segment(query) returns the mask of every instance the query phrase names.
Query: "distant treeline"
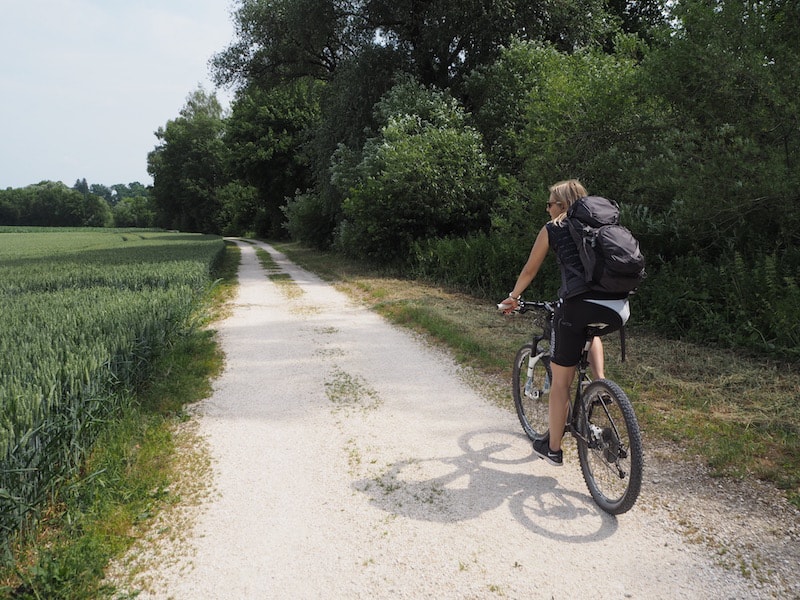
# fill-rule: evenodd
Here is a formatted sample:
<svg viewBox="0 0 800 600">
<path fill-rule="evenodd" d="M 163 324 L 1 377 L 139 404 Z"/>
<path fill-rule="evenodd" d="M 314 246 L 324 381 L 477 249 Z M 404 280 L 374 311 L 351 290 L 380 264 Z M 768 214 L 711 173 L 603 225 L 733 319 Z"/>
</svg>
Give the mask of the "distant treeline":
<svg viewBox="0 0 800 600">
<path fill-rule="evenodd" d="M 0 191 L 0 226 L 84 227 L 153 227 L 155 211 L 149 191 L 142 183 L 119 184 L 109 187 L 97 184 L 90 185 L 82 178 L 71 188 L 60 182 L 45 181 L 22 188 L 10 188 Z"/>
</svg>

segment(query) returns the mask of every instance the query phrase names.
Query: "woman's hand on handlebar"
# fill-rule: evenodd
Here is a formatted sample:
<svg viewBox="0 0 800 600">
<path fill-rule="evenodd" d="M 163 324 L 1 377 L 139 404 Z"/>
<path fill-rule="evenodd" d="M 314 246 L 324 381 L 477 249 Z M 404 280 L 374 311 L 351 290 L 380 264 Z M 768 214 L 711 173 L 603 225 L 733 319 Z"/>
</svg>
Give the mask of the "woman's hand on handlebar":
<svg viewBox="0 0 800 600">
<path fill-rule="evenodd" d="M 507 315 L 515 311 L 519 306 L 519 300 L 515 298 L 511 297 L 506 297 L 502 302 L 497 305 L 498 309 Z"/>
</svg>

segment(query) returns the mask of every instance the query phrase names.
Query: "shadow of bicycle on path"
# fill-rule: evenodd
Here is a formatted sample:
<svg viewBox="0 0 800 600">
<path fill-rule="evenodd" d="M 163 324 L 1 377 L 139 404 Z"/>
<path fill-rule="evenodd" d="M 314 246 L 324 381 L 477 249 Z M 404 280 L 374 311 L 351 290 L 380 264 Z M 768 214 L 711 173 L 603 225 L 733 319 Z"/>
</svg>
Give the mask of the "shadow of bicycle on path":
<svg viewBox="0 0 800 600">
<path fill-rule="evenodd" d="M 447 523 L 470 520 L 506 505 L 515 519 L 531 532 L 557 540 L 575 543 L 600 540 L 611 536 L 617 529 L 617 519 L 599 509 L 586 491 L 566 490 L 555 477 L 534 474 L 544 466 L 532 453 L 530 444 L 525 436 L 506 430 L 493 429 L 469 432 L 457 440 L 462 454 L 449 457 L 410 459 L 395 463 L 376 475 L 353 482 L 353 488 L 369 497 L 371 504 L 387 512 L 418 520 Z"/>
</svg>

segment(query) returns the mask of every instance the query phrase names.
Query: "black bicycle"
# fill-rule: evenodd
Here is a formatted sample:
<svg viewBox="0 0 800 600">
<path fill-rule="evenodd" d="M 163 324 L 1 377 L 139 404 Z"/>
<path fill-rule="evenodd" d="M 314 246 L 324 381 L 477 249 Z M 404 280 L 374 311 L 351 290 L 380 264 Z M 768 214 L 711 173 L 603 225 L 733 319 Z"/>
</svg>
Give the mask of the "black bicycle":
<svg viewBox="0 0 800 600">
<path fill-rule="evenodd" d="M 590 380 L 587 373 L 589 349 L 593 338 L 601 334 L 607 324 L 597 323 L 586 328 L 586 340 L 578 367 L 578 380 L 573 401 L 570 406 L 565 431 L 576 439 L 579 459 L 583 476 L 592 497 L 602 510 L 615 515 L 628 511 L 636 502 L 641 488 L 643 465 L 643 454 L 640 430 L 632 404 L 623 390 L 615 383 L 607 379 Z M 532 440 L 546 436 L 549 425 L 549 394 L 552 375 L 549 348 L 554 304 L 549 302 L 526 302 L 521 299 L 515 312 L 523 313 L 536 309 L 546 312 L 541 332 L 534 334 L 532 342 L 521 347 L 515 357 L 512 382 L 515 407 L 521 424 L 527 436 Z"/>
</svg>

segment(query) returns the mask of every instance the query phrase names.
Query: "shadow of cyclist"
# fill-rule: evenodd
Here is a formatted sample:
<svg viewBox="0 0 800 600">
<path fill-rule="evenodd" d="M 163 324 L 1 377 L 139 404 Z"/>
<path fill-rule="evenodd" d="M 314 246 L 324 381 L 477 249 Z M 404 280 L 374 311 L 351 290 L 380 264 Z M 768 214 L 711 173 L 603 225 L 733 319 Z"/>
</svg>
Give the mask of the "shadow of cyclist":
<svg viewBox="0 0 800 600">
<path fill-rule="evenodd" d="M 529 530 L 557 540 L 577 542 L 602 539 L 612 535 L 617 528 L 616 519 L 600 510 L 587 493 L 565 489 L 552 477 L 531 474 L 533 461 L 540 462 L 532 453 L 530 444 L 524 435 L 502 430 L 479 430 L 464 434 L 457 442 L 462 452 L 457 456 L 407 459 L 393 464 L 375 476 L 354 481 L 353 488 L 368 496 L 372 504 L 384 511 L 417 520 L 447 523 L 475 519 L 506 504 L 517 521 Z"/>
</svg>

